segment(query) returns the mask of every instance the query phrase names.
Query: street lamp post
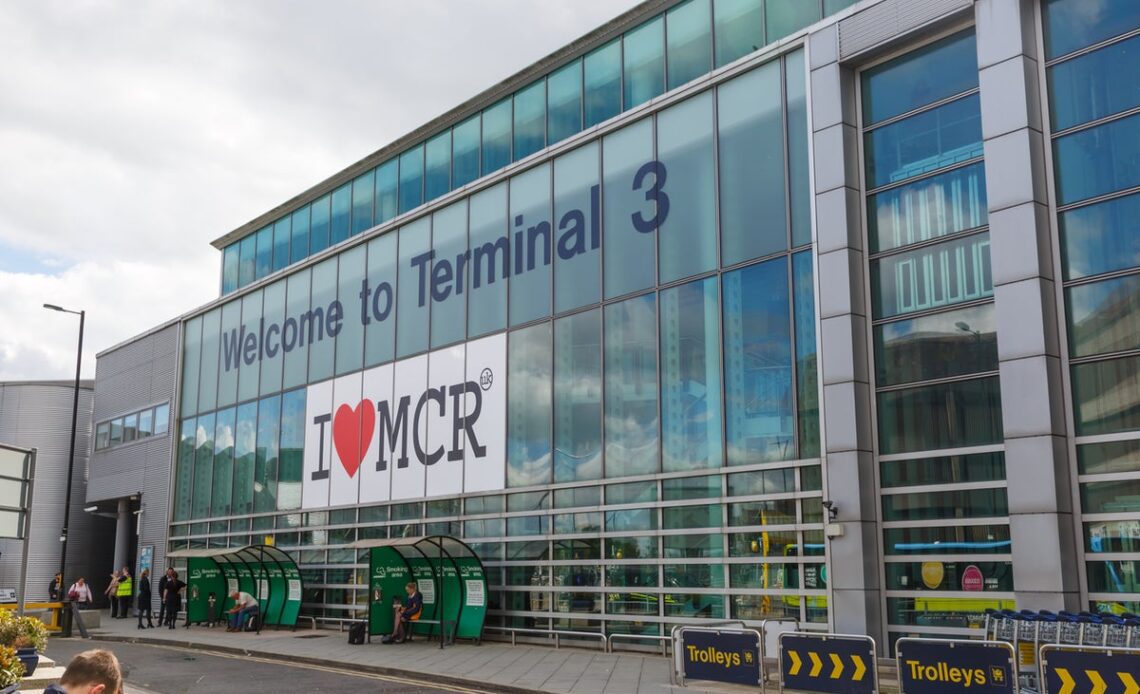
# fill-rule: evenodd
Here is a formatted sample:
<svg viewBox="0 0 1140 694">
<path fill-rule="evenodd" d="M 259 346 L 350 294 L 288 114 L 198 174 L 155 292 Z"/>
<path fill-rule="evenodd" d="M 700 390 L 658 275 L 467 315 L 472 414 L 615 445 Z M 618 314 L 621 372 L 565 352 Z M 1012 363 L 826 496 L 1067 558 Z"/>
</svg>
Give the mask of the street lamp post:
<svg viewBox="0 0 1140 694">
<path fill-rule="evenodd" d="M 60 582 L 59 589 L 61 597 L 66 595 L 66 587 L 65 566 L 69 528 L 70 508 L 74 472 L 78 409 L 85 311 L 72 311 L 59 306 L 45 303 L 44 308 L 61 312 L 74 314 L 79 316 L 79 327 L 76 370 L 74 387 L 73 410 L 69 458 L 65 498 L 63 522 L 60 537 L 61 545 L 60 568 Z"/>
</svg>

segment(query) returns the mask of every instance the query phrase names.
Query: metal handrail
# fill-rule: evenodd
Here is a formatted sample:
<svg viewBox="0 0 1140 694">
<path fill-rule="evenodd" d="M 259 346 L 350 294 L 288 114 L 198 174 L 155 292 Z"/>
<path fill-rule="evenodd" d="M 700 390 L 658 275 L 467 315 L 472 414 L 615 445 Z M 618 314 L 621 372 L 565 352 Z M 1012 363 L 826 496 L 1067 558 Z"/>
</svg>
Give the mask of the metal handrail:
<svg viewBox="0 0 1140 694">
<path fill-rule="evenodd" d="M 660 642 L 663 656 L 668 656 L 668 646 L 672 641 L 672 636 L 630 634 L 626 633 L 612 633 L 607 636 L 606 643 L 606 652 L 613 653 L 613 641 L 617 639 L 640 640 L 656 640 Z"/>
<path fill-rule="evenodd" d="M 556 649 L 560 647 L 560 636 L 575 637 L 596 638 L 600 639 L 603 650 L 607 645 L 607 639 L 605 634 L 598 632 L 592 632 L 561 630 L 550 630 L 527 628 L 485 626 L 483 631 L 493 631 L 507 633 L 511 636 L 511 646 L 516 645 L 516 636 L 520 634 L 553 637 Z"/>
</svg>

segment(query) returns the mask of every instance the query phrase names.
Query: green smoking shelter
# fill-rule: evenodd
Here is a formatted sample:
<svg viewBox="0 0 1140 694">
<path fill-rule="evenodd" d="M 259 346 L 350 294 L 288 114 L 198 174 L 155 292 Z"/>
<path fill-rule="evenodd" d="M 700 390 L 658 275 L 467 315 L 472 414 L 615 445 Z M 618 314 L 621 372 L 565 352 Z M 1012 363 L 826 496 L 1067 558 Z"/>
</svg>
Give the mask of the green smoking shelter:
<svg viewBox="0 0 1140 694">
<path fill-rule="evenodd" d="M 463 638 L 477 641 L 481 640 L 487 609 L 487 579 L 482 562 L 470 547 L 460 540 L 449 536 L 424 536 L 420 537 L 360 540 L 352 546 L 369 550 L 369 599 L 368 636 L 391 634 L 394 626 L 394 604 L 406 598 L 405 585 L 415 581 L 424 601 L 421 619 L 413 623 L 412 634 L 419 635 L 441 634 L 441 644 Z"/>
<path fill-rule="evenodd" d="M 300 610 L 303 591 L 301 576 L 296 564 L 286 552 L 269 545 L 256 545 L 242 547 L 176 550 L 167 554 L 167 558 L 186 558 L 187 572 L 184 600 L 188 624 L 211 622 L 211 607 L 213 621 L 222 621 L 234 604 L 230 594 L 235 591 L 244 591 L 254 596 L 259 601 L 261 625 L 285 626 L 295 629 Z"/>
</svg>

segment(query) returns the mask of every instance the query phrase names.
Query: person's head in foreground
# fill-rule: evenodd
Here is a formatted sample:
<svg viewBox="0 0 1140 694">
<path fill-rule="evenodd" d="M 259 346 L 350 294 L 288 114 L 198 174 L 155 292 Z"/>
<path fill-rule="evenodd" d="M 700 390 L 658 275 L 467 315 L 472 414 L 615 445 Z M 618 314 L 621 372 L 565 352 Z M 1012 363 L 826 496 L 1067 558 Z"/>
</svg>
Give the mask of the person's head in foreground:
<svg viewBox="0 0 1140 694">
<path fill-rule="evenodd" d="M 122 694 L 122 676 L 119 663 L 115 655 L 107 650 L 97 649 L 83 652 L 75 656 L 70 662 L 59 682 L 67 694 Z"/>
</svg>

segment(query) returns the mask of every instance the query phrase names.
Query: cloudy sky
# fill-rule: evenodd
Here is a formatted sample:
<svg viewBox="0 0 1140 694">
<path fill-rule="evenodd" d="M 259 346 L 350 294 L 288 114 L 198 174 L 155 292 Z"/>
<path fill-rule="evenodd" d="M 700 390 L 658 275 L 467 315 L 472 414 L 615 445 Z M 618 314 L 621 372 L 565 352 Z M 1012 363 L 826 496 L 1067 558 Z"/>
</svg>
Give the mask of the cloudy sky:
<svg viewBox="0 0 1140 694">
<path fill-rule="evenodd" d="M 0 3 L 0 39 L 5 66 L 0 71 L 0 380 L 73 378 L 77 317 L 44 310 L 44 302 L 88 311 L 82 375 L 94 378 L 96 353 L 217 297 L 220 256 L 208 243 L 635 5 L 634 0 L 321 0 L 166 1 L 18 0 Z"/>
</svg>

